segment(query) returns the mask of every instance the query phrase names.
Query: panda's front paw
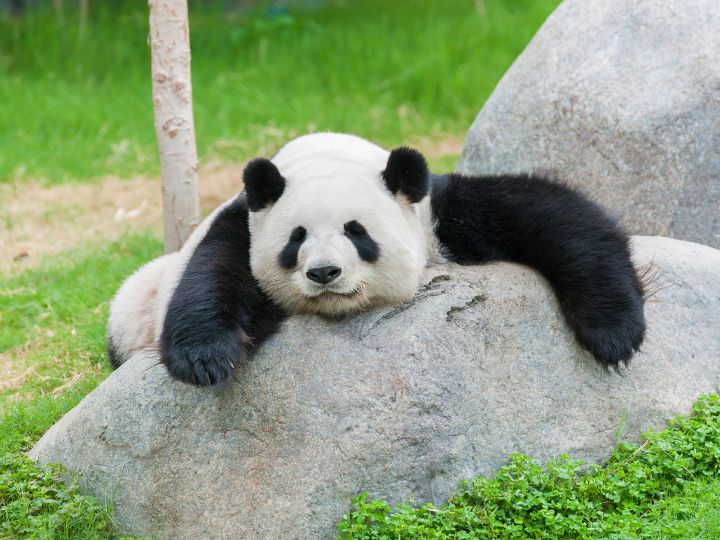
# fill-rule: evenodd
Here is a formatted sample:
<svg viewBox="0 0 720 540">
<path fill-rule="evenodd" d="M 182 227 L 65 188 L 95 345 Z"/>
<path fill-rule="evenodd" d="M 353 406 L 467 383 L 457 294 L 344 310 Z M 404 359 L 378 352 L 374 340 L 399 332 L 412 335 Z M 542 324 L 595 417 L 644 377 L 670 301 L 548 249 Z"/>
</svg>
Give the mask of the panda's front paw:
<svg viewBox="0 0 720 540">
<path fill-rule="evenodd" d="M 227 331 L 193 341 L 182 340 L 163 340 L 161 344 L 161 353 L 162 359 L 172 377 L 186 383 L 201 386 L 214 385 L 226 380 L 230 377 L 235 366 L 247 358 L 247 354 L 244 345 L 235 333 Z"/>
<path fill-rule="evenodd" d="M 595 326 L 586 326 L 576 330 L 579 341 L 595 358 L 603 367 L 617 369 L 622 361 L 626 366 L 634 353 L 638 351 L 643 341 L 645 332 L 645 323 L 641 313 L 638 318 L 637 314 L 634 316 L 622 318 L 611 325 Z"/>
</svg>

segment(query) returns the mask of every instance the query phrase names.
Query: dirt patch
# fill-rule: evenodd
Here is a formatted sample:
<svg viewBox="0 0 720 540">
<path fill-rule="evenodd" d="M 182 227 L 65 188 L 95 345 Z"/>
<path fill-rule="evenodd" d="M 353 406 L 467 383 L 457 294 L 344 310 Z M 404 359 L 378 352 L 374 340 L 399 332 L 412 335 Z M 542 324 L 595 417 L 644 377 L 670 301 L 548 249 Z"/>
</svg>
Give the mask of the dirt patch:
<svg viewBox="0 0 720 540">
<path fill-rule="evenodd" d="M 19 374 L 12 376 L 5 376 L 1 382 L 0 380 L 0 392 L 6 390 L 19 388 L 33 373 L 35 370 L 35 366 L 29 366 L 26 370 Z M 0 365 L 3 373 L 7 372 L 9 375 L 11 372 L 9 362 L 6 362 L 0 357 Z"/>
<path fill-rule="evenodd" d="M 36 265 L 43 256 L 57 254 L 88 241 L 111 240 L 129 231 L 151 230 L 161 235 L 162 226 L 160 179 L 139 176 L 128 179 L 109 177 L 97 182 L 87 183 L 70 183 L 48 187 L 32 181 L 0 186 L 0 275 L 7 275 Z M 244 165 L 215 162 L 200 167 L 201 208 L 204 215 L 242 189 L 242 172 Z M 459 155 L 463 142 L 459 136 L 439 139 L 421 139 L 413 142 L 430 160 Z"/>
<path fill-rule="evenodd" d="M 71 183 L 47 187 L 33 181 L 0 186 L 0 274 L 12 273 L 36 265 L 42 256 L 56 254 L 88 241 L 111 240 L 126 232 L 150 229 L 160 234 L 162 225 L 160 182 L 157 178 L 137 177 L 126 179 L 108 177 L 99 182 L 82 184 Z M 201 206 L 205 214 L 242 189 L 242 165 L 210 164 L 201 170 Z"/>
<path fill-rule="evenodd" d="M 428 159 L 438 158 L 453 157 L 457 158 L 461 154 L 464 144 L 464 137 L 446 137 L 438 139 L 432 138 L 427 138 L 419 139 L 411 144 L 422 152 Z M 433 171 L 439 173 L 444 171 Z"/>
</svg>

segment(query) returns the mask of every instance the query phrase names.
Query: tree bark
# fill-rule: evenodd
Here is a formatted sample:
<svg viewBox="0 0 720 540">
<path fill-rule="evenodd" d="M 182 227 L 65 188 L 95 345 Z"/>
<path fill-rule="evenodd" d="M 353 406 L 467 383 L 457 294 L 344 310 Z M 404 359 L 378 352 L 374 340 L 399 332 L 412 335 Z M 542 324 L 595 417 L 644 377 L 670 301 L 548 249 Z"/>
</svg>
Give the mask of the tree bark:
<svg viewBox="0 0 720 540">
<path fill-rule="evenodd" d="M 57 21 L 62 24 L 64 18 L 63 15 L 63 0 L 52 0 L 52 8 Z"/>
<path fill-rule="evenodd" d="M 193 121 L 190 64 L 189 26 L 186 0 L 149 0 L 151 53 L 152 59 L 153 101 L 162 177 L 164 241 L 166 253 L 178 250 L 200 222 L 198 187 L 198 164 Z"/>
<path fill-rule="evenodd" d="M 80 34 L 83 35 L 86 33 L 87 26 L 89 13 L 89 0 L 80 0 L 79 5 L 79 22 L 80 20 L 79 28 Z"/>
</svg>

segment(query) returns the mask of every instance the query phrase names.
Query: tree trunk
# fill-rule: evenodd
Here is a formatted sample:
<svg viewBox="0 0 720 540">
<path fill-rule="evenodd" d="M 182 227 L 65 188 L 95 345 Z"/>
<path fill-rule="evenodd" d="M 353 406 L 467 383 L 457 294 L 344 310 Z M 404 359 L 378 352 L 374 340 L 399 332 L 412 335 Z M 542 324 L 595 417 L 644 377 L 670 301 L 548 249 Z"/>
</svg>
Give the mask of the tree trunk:
<svg viewBox="0 0 720 540">
<path fill-rule="evenodd" d="M 89 0 L 80 0 L 79 5 L 79 22 L 80 20 L 79 28 L 80 34 L 83 35 L 85 34 L 87 27 L 88 18 L 89 12 Z"/>
<path fill-rule="evenodd" d="M 178 250 L 200 222 L 198 187 L 198 164 L 193 121 L 190 64 L 189 26 L 186 0 L 149 0 L 153 91 L 153 100 L 162 176 L 164 243 L 166 253 Z"/>
<path fill-rule="evenodd" d="M 63 9 L 63 0 L 52 0 L 52 8 L 55 16 L 58 23 L 62 23 L 64 18 Z"/>
</svg>

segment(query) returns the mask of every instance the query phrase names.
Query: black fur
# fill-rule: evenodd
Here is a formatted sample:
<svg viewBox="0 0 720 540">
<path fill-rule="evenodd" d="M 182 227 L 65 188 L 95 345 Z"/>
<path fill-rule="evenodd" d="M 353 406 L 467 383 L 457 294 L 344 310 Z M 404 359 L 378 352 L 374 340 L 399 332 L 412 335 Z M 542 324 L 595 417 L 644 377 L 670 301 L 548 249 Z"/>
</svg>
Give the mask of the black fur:
<svg viewBox="0 0 720 540">
<path fill-rule="evenodd" d="M 456 175 L 434 177 L 431 204 L 437 238 L 452 260 L 466 265 L 495 260 L 515 261 L 538 269 L 553 287 L 564 315 L 579 341 L 603 366 L 617 367 L 620 362 L 627 362 L 643 341 L 645 329 L 642 286 L 631 263 L 627 236 L 620 226 L 598 206 L 579 193 L 563 185 L 543 178 L 527 175 L 468 178 Z"/>
<path fill-rule="evenodd" d="M 287 243 L 279 255 L 278 260 L 280 266 L 286 269 L 291 269 L 295 267 L 297 263 L 298 252 L 306 237 L 306 232 L 305 228 L 298 226 L 293 230 Z"/>
<path fill-rule="evenodd" d="M 125 359 L 121 355 L 113 341 L 111 337 L 108 334 L 107 339 L 107 352 L 108 358 L 113 369 L 119 368 L 123 363 Z"/>
<path fill-rule="evenodd" d="M 262 158 L 257 158 L 250 161 L 244 169 L 243 176 L 247 198 L 247 205 L 250 211 L 255 212 L 273 204 L 279 199 L 283 192 L 285 187 L 285 180 L 280 173 L 276 166 L 269 160 Z"/>
<path fill-rule="evenodd" d="M 414 203 L 420 202 L 429 192 L 429 180 L 430 174 L 425 159 L 422 154 L 411 148 L 401 147 L 391 151 L 385 170 L 381 173 L 386 185 L 393 195 L 401 194 L 407 198 L 409 202 Z"/>
<path fill-rule="evenodd" d="M 236 200 L 220 212 L 191 257 L 168 306 L 160 341 L 161 357 L 173 377 L 185 382 L 201 385 L 214 384 L 229 377 L 234 365 L 246 359 L 250 353 L 275 331 L 286 316 L 282 310 L 274 305 L 260 289 L 251 274 L 249 259 L 250 237 L 248 227 L 248 210 L 245 195 L 241 193 Z"/>
<path fill-rule="evenodd" d="M 344 233 L 351 241 L 354 245 L 361 259 L 367 262 L 373 263 L 379 258 L 380 252 L 379 246 L 369 234 L 363 225 L 355 220 L 347 222 L 344 226 Z"/>
</svg>

